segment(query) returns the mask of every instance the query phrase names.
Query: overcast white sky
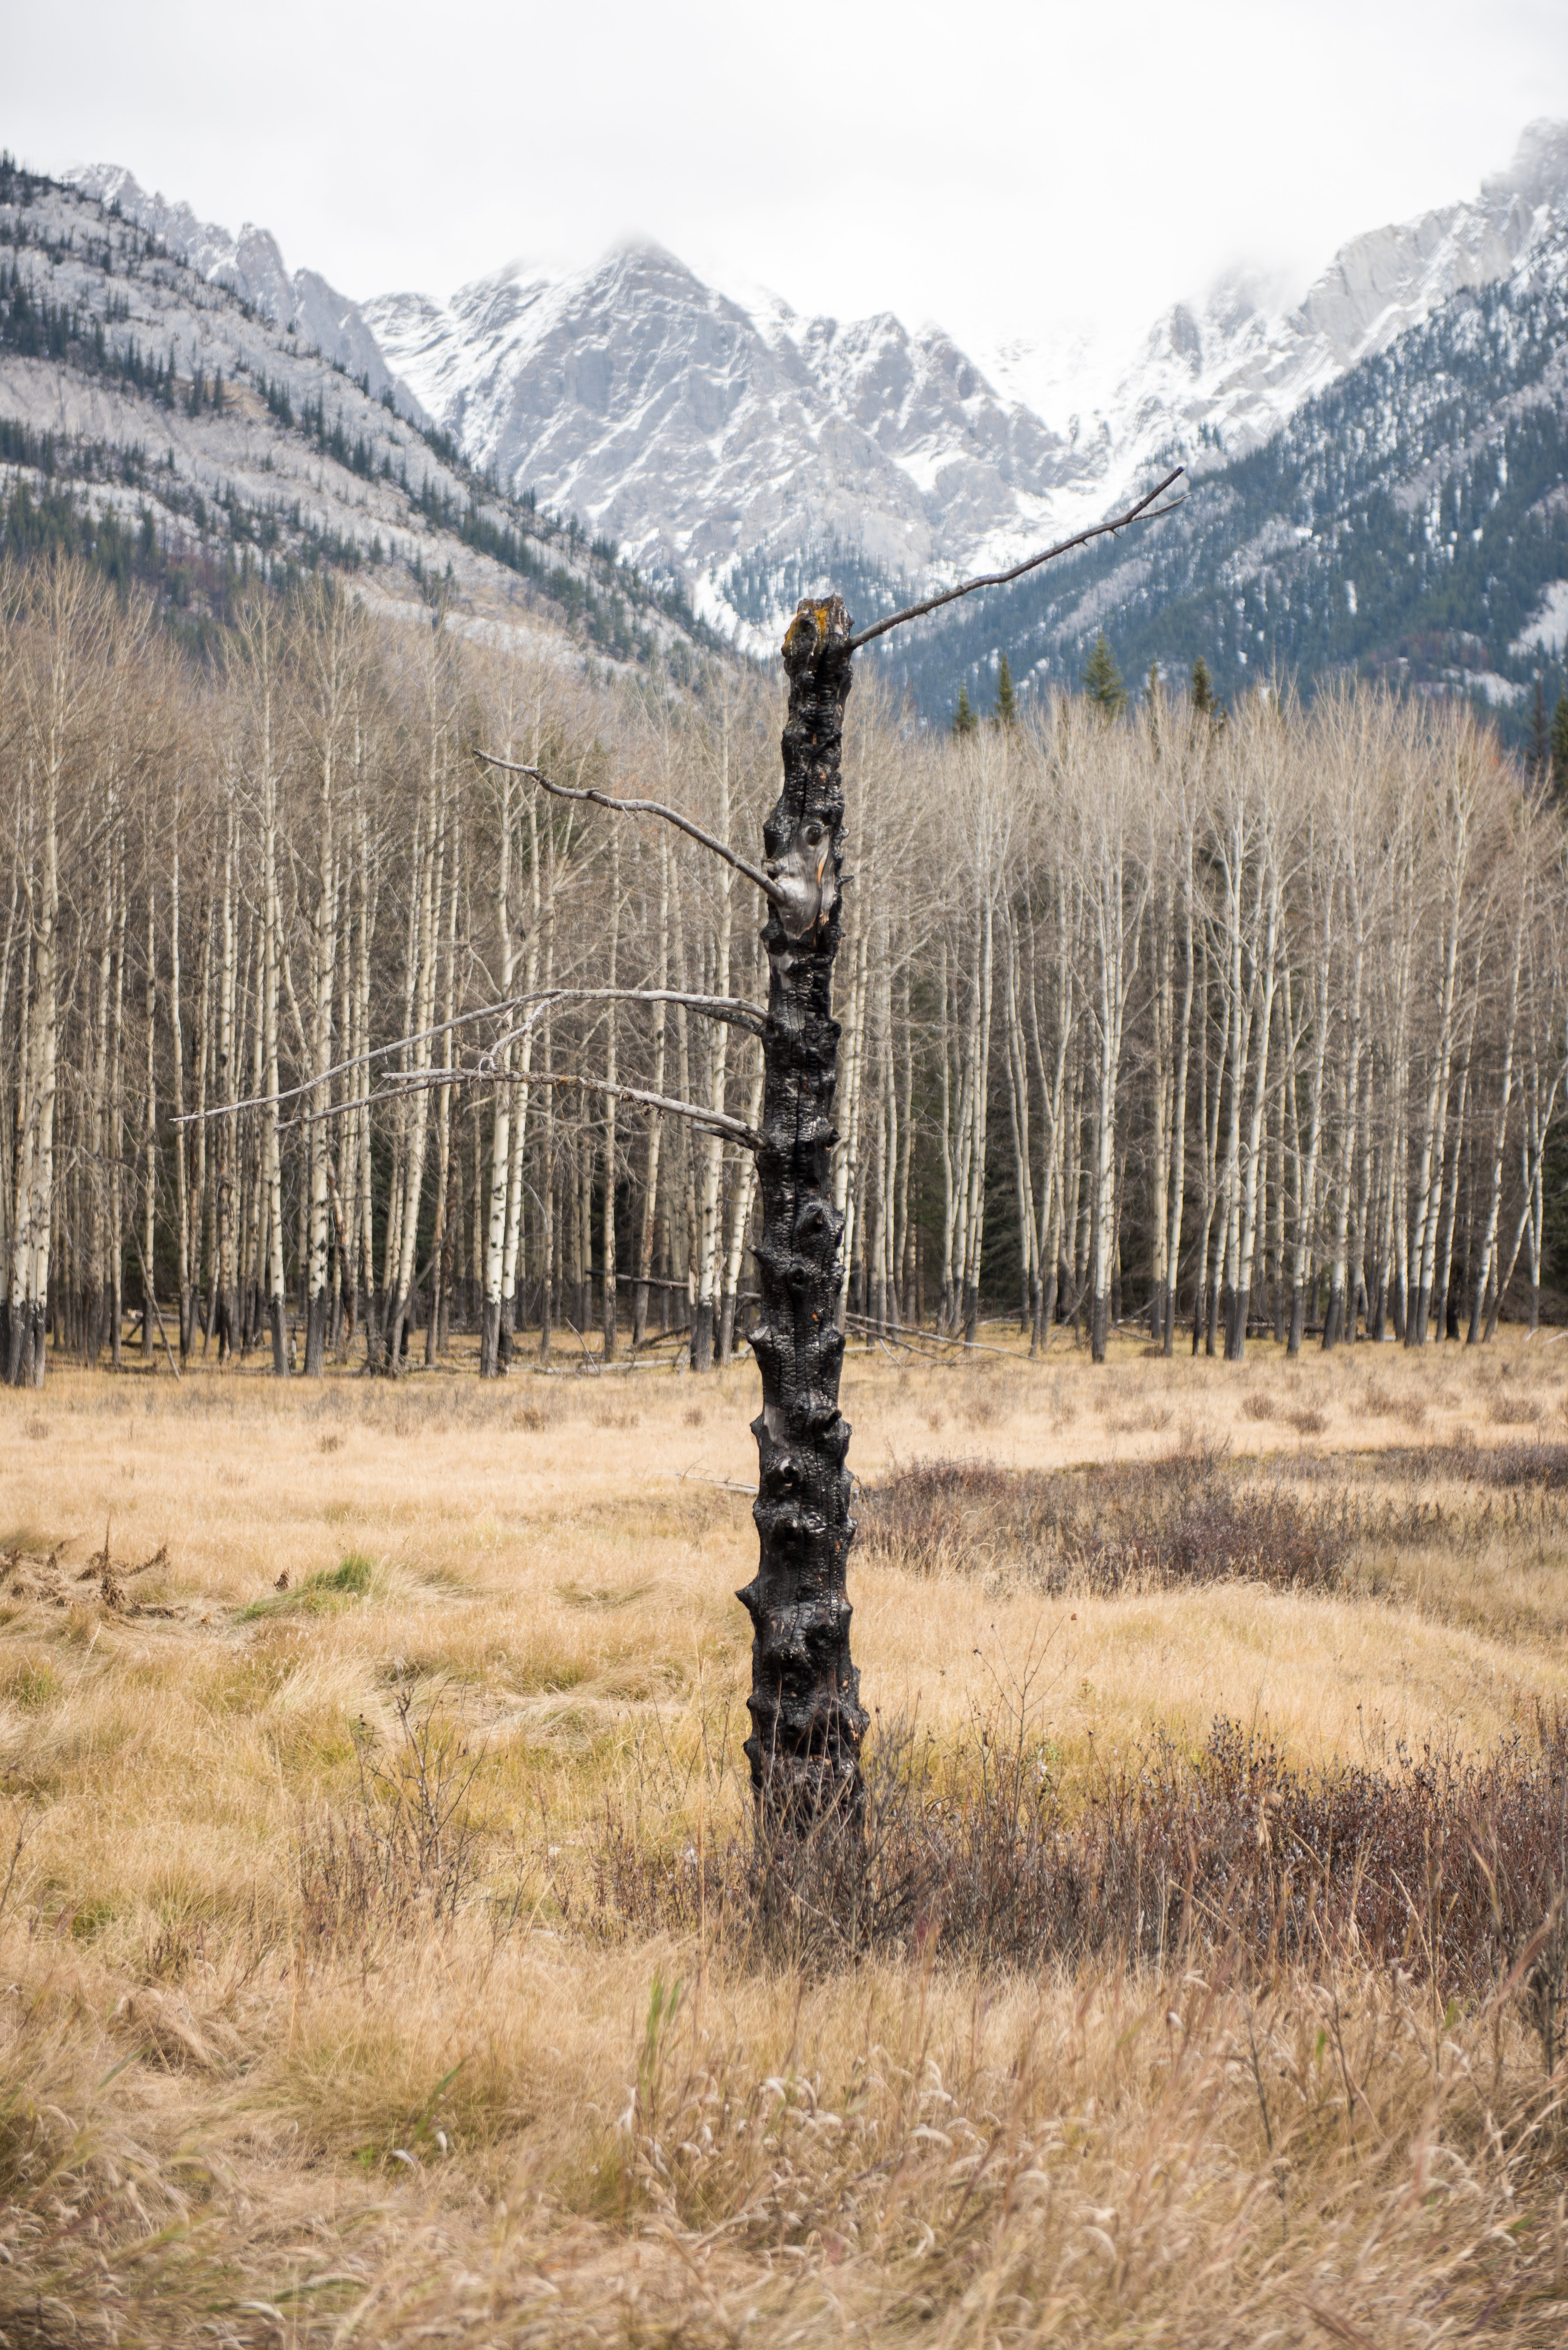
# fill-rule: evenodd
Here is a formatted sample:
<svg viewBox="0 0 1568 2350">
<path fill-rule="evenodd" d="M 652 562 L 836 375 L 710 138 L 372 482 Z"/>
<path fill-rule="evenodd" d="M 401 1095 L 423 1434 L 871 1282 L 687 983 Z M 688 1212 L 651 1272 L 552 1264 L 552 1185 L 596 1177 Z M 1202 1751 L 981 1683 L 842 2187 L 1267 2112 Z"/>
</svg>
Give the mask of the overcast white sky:
<svg viewBox="0 0 1568 2350">
<path fill-rule="evenodd" d="M 309 264 L 355 296 L 414 286 L 440 294 L 517 255 L 578 262 L 627 233 L 655 236 L 721 282 L 761 281 L 802 309 L 938 318 L 967 343 L 1089 328 L 1120 341 L 1237 260 L 1270 265 L 1303 284 L 1347 235 L 1460 195 L 1506 161 L 1527 119 L 1568 113 L 1568 6 L 1561 0 L 996 0 L 986 9 L 915 0 L 842 0 L 836 9 L 739 0 L 444 0 L 444 5 L 270 0 L 265 7 L 202 0 L 74 0 L 67 16 L 31 0 L 6 0 L 0 141 L 38 168 L 107 159 L 229 226 L 254 218 L 276 232 L 290 266 Z"/>
</svg>

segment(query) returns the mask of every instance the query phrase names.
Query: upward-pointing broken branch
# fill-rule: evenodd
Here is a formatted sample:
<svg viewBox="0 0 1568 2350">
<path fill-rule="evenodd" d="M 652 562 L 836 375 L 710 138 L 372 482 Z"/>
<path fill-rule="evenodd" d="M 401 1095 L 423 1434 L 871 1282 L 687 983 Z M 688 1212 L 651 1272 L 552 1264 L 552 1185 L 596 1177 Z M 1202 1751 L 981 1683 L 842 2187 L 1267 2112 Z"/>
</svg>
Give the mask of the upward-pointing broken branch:
<svg viewBox="0 0 1568 2350">
<path fill-rule="evenodd" d="M 1113 533 L 1134 523 L 1157 519 L 1186 501 L 1179 498 L 1161 507 L 1155 503 L 1186 470 L 1179 465 L 1128 511 L 1112 519 L 1089 527 L 1002 572 L 980 576 L 883 619 L 849 638 L 846 650 L 851 652 L 888 631 L 980 589 L 1007 584 L 1062 555 L 1099 536 Z"/>
</svg>

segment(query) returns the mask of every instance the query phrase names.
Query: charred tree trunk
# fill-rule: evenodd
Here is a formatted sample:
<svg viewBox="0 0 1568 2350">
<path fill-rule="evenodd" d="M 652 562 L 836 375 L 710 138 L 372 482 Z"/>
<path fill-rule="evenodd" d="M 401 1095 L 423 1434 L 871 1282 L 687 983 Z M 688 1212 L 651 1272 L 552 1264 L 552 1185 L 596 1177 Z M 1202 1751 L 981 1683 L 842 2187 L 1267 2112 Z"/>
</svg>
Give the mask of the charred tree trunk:
<svg viewBox="0 0 1568 2350">
<path fill-rule="evenodd" d="M 752 1426 L 759 1448 L 759 1574 L 739 1595 L 754 1625 L 751 1736 L 745 1743 L 755 1792 L 775 1823 L 799 1828 L 834 1810 L 856 1812 L 860 1799 L 859 1750 L 868 1719 L 858 1702 L 858 1673 L 851 1662 L 845 1567 L 855 1531 L 846 1460 L 850 1430 L 837 1410 L 844 1338 L 837 1326 L 843 1222 L 832 1201 L 833 1113 L 839 1029 L 832 1015 L 832 975 L 840 937 L 843 712 L 850 683 L 849 621 L 840 599 L 801 604 L 783 647 L 790 687 L 781 796 L 763 830 L 770 873 L 780 886 L 762 935 L 771 967 L 761 1138 L 757 1156 L 762 1231 L 757 1260 L 761 1310 L 748 1338 L 762 1372 L 763 1410 Z"/>
</svg>

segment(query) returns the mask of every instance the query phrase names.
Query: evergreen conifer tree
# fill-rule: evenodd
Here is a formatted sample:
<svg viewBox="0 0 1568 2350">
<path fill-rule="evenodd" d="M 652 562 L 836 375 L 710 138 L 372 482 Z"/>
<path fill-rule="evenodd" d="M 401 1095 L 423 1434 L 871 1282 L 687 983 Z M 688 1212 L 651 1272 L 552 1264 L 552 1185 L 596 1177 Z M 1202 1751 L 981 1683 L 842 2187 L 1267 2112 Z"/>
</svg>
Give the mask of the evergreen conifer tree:
<svg viewBox="0 0 1568 2350">
<path fill-rule="evenodd" d="M 997 726 L 1009 728 L 1014 725 L 1017 720 L 1016 696 L 1006 655 L 1002 654 L 1000 660 L 995 716 Z"/>
<path fill-rule="evenodd" d="M 1536 780 L 1545 780 L 1552 762 L 1542 675 L 1537 671 L 1532 711 L 1530 763 L 1531 772 Z"/>
<path fill-rule="evenodd" d="M 1552 778 L 1554 788 L 1561 796 L 1568 797 L 1568 691 L 1560 695 L 1554 711 L 1550 741 Z"/>
<path fill-rule="evenodd" d="M 970 702 L 966 686 L 961 682 L 958 701 L 951 724 L 951 730 L 954 735 L 961 738 L 975 733 L 979 721 Z"/>
<path fill-rule="evenodd" d="M 1214 693 L 1210 673 L 1200 653 L 1195 660 L 1191 676 L 1190 697 L 1195 709 L 1210 717 L 1213 723 L 1223 723 L 1223 709 Z"/>
<path fill-rule="evenodd" d="M 1119 715 L 1127 706 L 1127 693 L 1103 629 L 1097 636 L 1081 680 L 1087 696 L 1109 719 Z"/>
</svg>

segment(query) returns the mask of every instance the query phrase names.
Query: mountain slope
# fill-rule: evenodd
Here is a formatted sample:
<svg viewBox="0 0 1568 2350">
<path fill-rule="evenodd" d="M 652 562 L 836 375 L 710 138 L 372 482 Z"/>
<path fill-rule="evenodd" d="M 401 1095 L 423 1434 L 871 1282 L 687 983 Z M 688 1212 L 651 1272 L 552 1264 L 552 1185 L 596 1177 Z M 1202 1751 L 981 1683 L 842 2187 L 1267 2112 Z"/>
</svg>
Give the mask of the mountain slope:
<svg viewBox="0 0 1568 2350">
<path fill-rule="evenodd" d="M 505 269 L 441 302 L 410 293 L 355 304 L 307 271 L 286 272 L 274 239 L 251 226 L 235 238 L 104 166 L 78 180 L 153 231 L 207 292 L 228 286 L 281 352 L 309 344 L 434 433 L 437 456 L 575 515 L 651 578 L 752 650 L 771 653 L 797 597 L 832 582 L 867 619 L 925 586 L 1015 558 L 1123 504 L 1156 464 L 1188 463 L 1195 495 L 1179 520 L 888 643 L 881 656 L 933 715 L 948 708 L 961 679 L 978 694 L 1002 648 L 1039 684 L 1073 675 L 1102 619 L 1129 670 L 1203 651 L 1231 691 L 1275 660 L 1310 675 L 1350 661 L 1437 683 L 1479 677 L 1501 703 L 1514 696 L 1550 636 L 1558 564 L 1549 504 L 1560 403 L 1546 359 L 1562 338 L 1547 296 L 1561 277 L 1568 205 L 1568 125 L 1538 121 L 1477 196 L 1352 240 L 1296 304 L 1279 304 L 1239 278 L 1166 313 L 1122 367 L 1106 371 L 1092 352 L 1009 345 L 980 364 L 935 327 L 911 332 L 888 313 L 850 323 L 800 317 L 771 295 L 732 298 L 656 245 L 628 245 L 566 276 Z M 1496 489 L 1490 517 L 1455 518 Z"/>
<path fill-rule="evenodd" d="M 1179 458 L 1201 474 L 1259 448 L 1310 399 L 1461 294 L 1511 280 L 1551 238 L 1568 188 L 1568 124 L 1532 124 L 1509 167 L 1469 200 L 1353 240 L 1295 306 L 1271 307 L 1241 279 L 1167 313 L 1096 399 L 1093 354 L 1010 345 L 977 363 L 934 327 L 912 334 L 888 314 L 852 323 L 801 318 L 777 300 L 731 301 L 658 247 L 628 247 L 562 279 L 509 270 L 464 288 L 445 304 L 417 295 L 385 296 L 361 307 L 392 369 L 477 463 L 588 517 L 648 565 L 684 578 L 701 608 L 761 648 L 774 641 L 791 585 L 849 560 L 852 574 L 923 583 L 1006 561 L 1118 505 L 1154 464 Z"/>
<path fill-rule="evenodd" d="M 1555 198 L 1503 282 L 1454 294 L 1428 317 L 1311 399 L 1263 445 L 1200 476 L 1181 513 L 1152 529 L 937 618 L 917 654 L 890 639 L 886 669 L 935 717 L 950 711 L 961 681 L 982 707 L 999 652 L 1035 687 L 1073 680 L 1102 626 L 1126 675 L 1136 681 L 1154 660 L 1180 672 L 1201 652 L 1225 693 L 1282 671 L 1307 681 L 1341 669 L 1480 693 L 1501 711 L 1519 710 L 1543 663 L 1557 676 L 1568 622 L 1568 199 Z"/>
<path fill-rule="evenodd" d="M 0 515 L 7 545 L 72 544 L 157 581 L 172 602 L 216 610 L 246 573 L 279 579 L 324 563 L 352 576 L 368 603 L 412 616 L 439 591 L 468 622 L 588 646 L 618 660 L 694 649 L 693 624 L 676 598 L 657 593 L 577 531 L 493 491 L 441 437 L 399 414 L 389 380 L 376 398 L 369 370 L 355 378 L 307 341 L 297 315 L 279 324 L 224 281 L 222 261 L 202 271 L 174 256 L 113 203 L 15 169 L 0 158 Z"/>
<path fill-rule="evenodd" d="M 1477 196 L 1358 236 L 1342 248 L 1297 305 L 1276 307 L 1245 273 L 1227 276 L 1202 301 L 1172 305 L 1095 400 L 1062 371 L 1060 355 L 1021 342 L 982 358 L 999 382 L 1049 418 L 1074 407 L 1080 433 L 1098 452 L 1106 488 L 1118 493 L 1169 450 L 1198 471 L 1250 452 L 1279 429 L 1307 399 L 1442 307 L 1454 295 L 1507 280 L 1553 232 L 1554 217 L 1568 191 L 1568 124 L 1541 120 L 1525 128 L 1509 168 L 1485 182 Z M 1077 354 L 1080 373 L 1091 362 Z"/>
<path fill-rule="evenodd" d="M 430 422 L 410 390 L 393 377 L 358 306 L 311 269 L 287 273 L 277 241 L 268 230 L 246 222 L 236 237 L 217 224 L 200 222 L 189 204 L 146 192 L 126 167 L 97 163 L 65 172 L 62 183 L 143 228 L 170 255 L 207 283 L 225 286 L 275 328 L 279 326 L 352 376 L 365 376 L 373 398 L 391 389 L 399 407 L 417 423 Z"/>
<path fill-rule="evenodd" d="M 462 289 L 447 305 L 414 294 L 380 297 L 363 308 L 389 364 L 476 463 L 585 517 L 644 567 L 684 577 L 701 608 L 735 618 L 726 571 L 749 551 L 851 540 L 877 563 L 921 574 L 950 552 L 1043 527 L 1051 489 L 1072 475 L 1074 453 L 1018 404 L 1002 401 L 958 348 L 934 329 L 914 337 L 888 315 L 841 328 L 830 320 L 800 321 L 781 303 L 755 314 L 707 286 L 660 247 L 628 246 L 557 282 L 510 270 Z"/>
</svg>

